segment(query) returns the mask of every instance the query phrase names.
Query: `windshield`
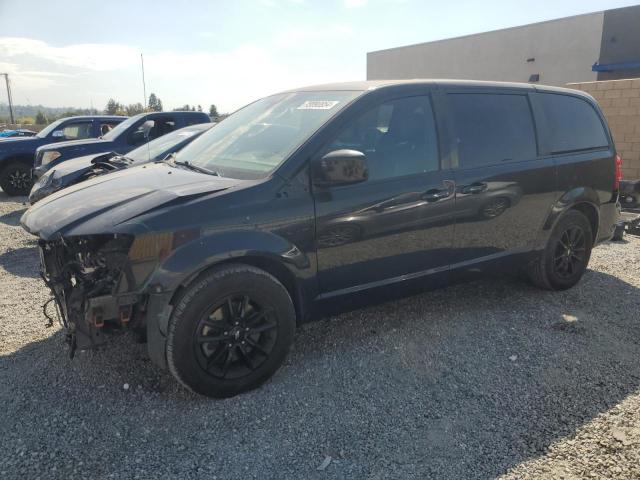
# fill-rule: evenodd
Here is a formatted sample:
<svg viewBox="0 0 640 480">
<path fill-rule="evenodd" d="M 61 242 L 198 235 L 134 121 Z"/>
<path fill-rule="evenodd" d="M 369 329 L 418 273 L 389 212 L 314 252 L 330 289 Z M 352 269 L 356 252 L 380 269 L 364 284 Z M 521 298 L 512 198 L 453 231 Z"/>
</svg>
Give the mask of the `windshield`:
<svg viewBox="0 0 640 480">
<path fill-rule="evenodd" d="M 126 156 L 136 162 L 146 162 L 150 160 L 160 160 L 168 154 L 173 152 L 173 148 L 197 135 L 201 134 L 205 129 L 201 127 L 185 127 L 185 128 L 169 133 L 158 138 L 129 152 Z"/>
<path fill-rule="evenodd" d="M 106 134 L 102 136 L 103 139 L 111 141 L 117 138 L 122 132 L 126 131 L 129 127 L 135 123 L 145 115 L 141 114 L 129 118 L 126 120 L 120 123 L 111 130 Z"/>
<path fill-rule="evenodd" d="M 36 136 L 40 138 L 45 138 L 52 132 L 61 124 L 62 124 L 65 119 L 61 119 L 52 123 L 39 132 Z"/>
<path fill-rule="evenodd" d="M 177 154 L 177 160 L 188 162 L 198 167 L 217 172 L 224 177 L 253 179 L 264 177 L 278 166 L 313 133 L 347 104 L 362 93 L 358 91 L 318 91 L 316 92 L 297 92 L 277 94 L 257 101 L 236 112 L 192 142 Z"/>
</svg>

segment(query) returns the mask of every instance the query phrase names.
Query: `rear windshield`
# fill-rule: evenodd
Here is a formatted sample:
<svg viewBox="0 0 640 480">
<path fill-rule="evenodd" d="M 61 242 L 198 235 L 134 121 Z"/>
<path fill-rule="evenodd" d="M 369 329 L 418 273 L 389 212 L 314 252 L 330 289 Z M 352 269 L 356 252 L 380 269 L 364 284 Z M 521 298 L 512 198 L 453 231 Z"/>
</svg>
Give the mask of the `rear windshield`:
<svg viewBox="0 0 640 480">
<path fill-rule="evenodd" d="M 223 176 L 235 178 L 262 178 L 278 166 L 321 126 L 362 92 L 358 91 L 316 91 L 314 92 L 295 92 L 278 94 L 259 100 L 236 112 L 187 146 L 177 154 L 177 160 L 189 162 L 197 166 L 217 172 Z"/>
<path fill-rule="evenodd" d="M 538 97 L 542 105 L 546 121 L 547 141 L 549 153 L 561 153 L 607 147 L 609 142 L 604 126 L 598 114 L 592 105 L 585 100 L 572 96 L 557 94 L 539 93 Z"/>
<path fill-rule="evenodd" d="M 173 152 L 181 144 L 187 142 L 202 133 L 205 129 L 199 126 L 195 127 L 191 126 L 164 135 L 141 146 L 129 152 L 126 156 L 137 162 L 145 162 L 149 160 L 160 160 L 169 153 Z"/>
</svg>

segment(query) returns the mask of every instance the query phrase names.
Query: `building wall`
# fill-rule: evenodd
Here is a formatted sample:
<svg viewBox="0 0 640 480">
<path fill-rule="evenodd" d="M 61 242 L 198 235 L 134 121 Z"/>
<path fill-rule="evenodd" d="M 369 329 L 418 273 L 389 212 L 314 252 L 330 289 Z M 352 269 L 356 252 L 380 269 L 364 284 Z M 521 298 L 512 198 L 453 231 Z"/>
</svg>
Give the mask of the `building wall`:
<svg viewBox="0 0 640 480">
<path fill-rule="evenodd" d="M 606 118 L 612 132 L 617 149 L 623 160 L 623 177 L 630 179 L 640 179 L 640 78 L 635 79 L 614 80 L 567 84 L 568 87 L 589 93 L 597 100 Z"/>
<path fill-rule="evenodd" d="M 591 72 L 591 67 L 599 58 L 603 29 L 604 12 L 598 12 L 486 33 L 451 39 L 367 53 L 367 79 L 449 78 L 527 82 L 532 74 L 540 74 L 539 84 L 562 86 L 569 82 L 597 80 L 596 72 Z M 535 61 L 527 62 L 532 57 Z"/>
<path fill-rule="evenodd" d="M 599 63 L 606 64 L 633 62 L 640 62 L 640 5 L 604 11 L 603 30 Z M 598 72 L 597 80 L 605 80 L 640 77 L 640 68 L 633 69 L 619 70 L 612 72 Z"/>
</svg>

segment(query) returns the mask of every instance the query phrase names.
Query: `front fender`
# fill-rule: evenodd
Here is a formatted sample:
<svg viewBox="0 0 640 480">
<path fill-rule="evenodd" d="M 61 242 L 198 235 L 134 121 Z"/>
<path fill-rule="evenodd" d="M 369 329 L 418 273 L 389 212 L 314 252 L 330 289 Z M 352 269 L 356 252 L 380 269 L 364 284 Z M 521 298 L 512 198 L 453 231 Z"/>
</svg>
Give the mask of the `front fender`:
<svg viewBox="0 0 640 480">
<path fill-rule="evenodd" d="M 160 367 L 166 368 L 165 346 L 168 322 L 173 309 L 171 302 L 176 290 L 181 286 L 187 284 L 208 268 L 223 262 L 236 259 L 241 262 L 243 258 L 261 259 L 277 263 L 285 268 L 297 279 L 307 279 L 312 275 L 310 259 L 298 247 L 286 239 L 270 232 L 254 230 L 237 230 L 221 233 L 211 233 L 180 247 L 161 263 L 151 276 L 147 284 L 148 299 L 146 320 L 147 346 L 151 360 Z"/>
<path fill-rule="evenodd" d="M 257 230 L 237 230 L 233 231 L 204 233 L 202 237 L 180 247 L 162 262 L 151 277 L 148 283 L 150 290 L 154 292 L 173 291 L 182 285 L 187 283 L 204 270 L 218 263 L 244 257 L 258 257 L 277 262 L 287 268 L 295 278 L 302 278 L 308 276 L 308 271 L 311 265 L 309 258 L 294 244 L 288 240 L 273 233 Z"/>
<path fill-rule="evenodd" d="M 33 166 L 33 157 L 34 153 L 27 151 L 20 150 L 18 151 L 0 152 L 0 168 L 12 161 L 21 161 L 29 164 L 29 166 Z"/>
</svg>

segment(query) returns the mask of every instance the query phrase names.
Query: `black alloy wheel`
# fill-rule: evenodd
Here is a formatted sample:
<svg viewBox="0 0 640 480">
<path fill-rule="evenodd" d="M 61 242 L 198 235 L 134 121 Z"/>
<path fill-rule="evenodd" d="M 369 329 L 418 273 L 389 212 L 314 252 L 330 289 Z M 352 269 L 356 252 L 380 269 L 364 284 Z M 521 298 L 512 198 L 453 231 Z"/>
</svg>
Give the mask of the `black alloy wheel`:
<svg viewBox="0 0 640 480">
<path fill-rule="evenodd" d="M 0 185 L 5 193 L 11 196 L 22 195 L 28 194 L 32 186 L 32 177 L 30 169 L 27 164 L 20 162 L 13 162 L 5 167 L 0 175 Z"/>
<path fill-rule="evenodd" d="M 201 318 L 195 332 L 194 346 L 200 367 L 214 377 L 221 379 L 233 379 L 248 375 L 262 365 L 271 354 L 277 338 L 277 324 L 272 317 L 273 309 L 261 305 L 248 294 L 227 297 L 215 306 Z"/>
<path fill-rule="evenodd" d="M 580 225 L 572 225 L 565 229 L 556 241 L 554 256 L 554 272 L 559 278 L 566 279 L 571 279 L 586 263 L 586 234 Z"/>
<path fill-rule="evenodd" d="M 550 235 L 544 250 L 540 251 L 527 267 L 529 276 L 533 283 L 541 288 L 549 290 L 564 290 L 570 288 L 580 281 L 587 268 L 593 244 L 593 235 L 591 222 L 583 212 L 573 209 L 563 214 L 554 227 Z"/>
<path fill-rule="evenodd" d="M 203 274 L 184 290 L 176 302 L 169 322 L 165 348 L 167 364 L 171 372 L 178 381 L 194 392 L 217 398 L 229 397 L 258 387 L 270 378 L 284 362 L 293 341 L 296 324 L 296 312 L 289 292 L 279 280 L 264 270 L 245 264 L 225 264 L 214 268 Z"/>
</svg>

